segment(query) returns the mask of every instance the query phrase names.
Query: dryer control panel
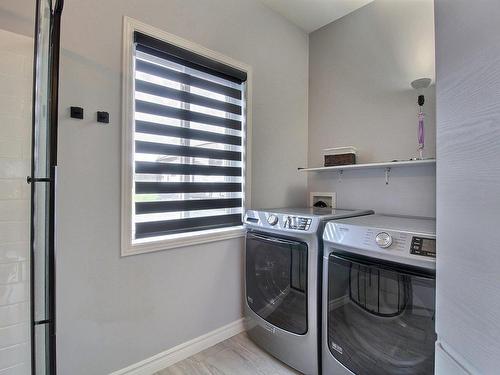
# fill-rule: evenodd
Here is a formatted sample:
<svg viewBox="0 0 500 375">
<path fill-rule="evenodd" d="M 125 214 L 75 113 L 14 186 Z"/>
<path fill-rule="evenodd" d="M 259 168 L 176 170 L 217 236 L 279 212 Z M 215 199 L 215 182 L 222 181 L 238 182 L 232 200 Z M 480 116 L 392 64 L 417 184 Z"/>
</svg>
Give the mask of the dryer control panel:
<svg viewBox="0 0 500 375">
<path fill-rule="evenodd" d="M 311 218 L 292 216 L 286 216 L 285 219 L 284 224 L 284 228 L 306 231 L 310 228 L 312 222 Z"/>
<path fill-rule="evenodd" d="M 437 248 L 436 250 L 435 220 L 423 218 L 413 219 L 401 217 L 390 217 L 373 215 L 373 217 L 364 217 L 328 222 L 325 227 L 323 238 L 325 242 L 325 249 L 331 249 L 358 254 L 369 257 L 373 257 L 397 263 L 411 265 L 422 268 L 435 269 Z"/>
<path fill-rule="evenodd" d="M 267 212 L 248 210 L 244 218 L 244 223 L 247 227 L 260 228 L 264 229 L 265 228 L 290 232 L 315 233 L 319 227 L 320 219 L 316 217 L 299 216 L 284 214 L 277 212 Z"/>
</svg>

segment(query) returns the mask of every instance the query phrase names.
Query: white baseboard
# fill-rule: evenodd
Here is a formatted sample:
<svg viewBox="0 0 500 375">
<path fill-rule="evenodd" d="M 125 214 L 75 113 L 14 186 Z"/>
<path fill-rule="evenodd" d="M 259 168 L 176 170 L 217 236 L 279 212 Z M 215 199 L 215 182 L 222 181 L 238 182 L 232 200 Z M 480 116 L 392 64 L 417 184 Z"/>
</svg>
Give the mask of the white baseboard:
<svg viewBox="0 0 500 375">
<path fill-rule="evenodd" d="M 123 369 L 114 372 L 109 375 L 151 375 L 182 360 L 187 358 L 231 337 L 244 331 L 245 330 L 244 319 L 242 318 L 227 325 L 174 347 L 151 357 L 131 365 Z"/>
</svg>

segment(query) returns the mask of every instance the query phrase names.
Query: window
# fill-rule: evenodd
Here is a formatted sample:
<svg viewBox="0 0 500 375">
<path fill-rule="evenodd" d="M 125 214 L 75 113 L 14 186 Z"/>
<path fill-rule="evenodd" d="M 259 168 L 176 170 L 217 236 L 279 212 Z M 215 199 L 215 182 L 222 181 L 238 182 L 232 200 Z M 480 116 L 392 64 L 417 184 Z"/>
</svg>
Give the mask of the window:
<svg viewBox="0 0 500 375">
<path fill-rule="evenodd" d="M 180 39 L 148 27 L 127 18 L 125 22 L 125 44 L 130 64 L 128 78 L 124 84 L 125 113 L 126 125 L 123 152 L 124 173 L 122 206 L 122 254 L 126 255 L 192 244 L 242 235 L 242 220 L 246 197 L 246 149 L 248 68 L 229 59 Z"/>
</svg>

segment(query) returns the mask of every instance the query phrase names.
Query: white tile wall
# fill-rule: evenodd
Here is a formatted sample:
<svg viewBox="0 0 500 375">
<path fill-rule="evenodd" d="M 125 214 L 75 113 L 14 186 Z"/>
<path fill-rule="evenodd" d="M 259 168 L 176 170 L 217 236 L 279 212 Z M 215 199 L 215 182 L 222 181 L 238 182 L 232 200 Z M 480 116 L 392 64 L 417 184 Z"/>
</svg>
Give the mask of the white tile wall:
<svg viewBox="0 0 500 375">
<path fill-rule="evenodd" d="M 0 200 L 15 199 L 28 199 L 29 195 L 29 191 L 26 186 L 26 181 L 18 179 L 19 180 L 11 179 L 0 179 Z"/>
<path fill-rule="evenodd" d="M 4 306 L 0 306 L 0 328 L 21 323 L 26 321 L 29 316 L 28 308 L 29 308 L 27 301 L 26 303 L 22 303 Z"/>
<path fill-rule="evenodd" d="M 29 359 L 29 272 L 29 187 L 26 182 L 30 167 L 31 100 L 33 45 L 32 39 L 0 29 L 0 375 L 28 375 L 30 370 Z"/>
<path fill-rule="evenodd" d="M 26 278 L 27 274 L 26 273 L 26 262 L 15 262 L 13 263 L 0 264 L 0 284 L 20 283 L 21 282 L 23 283 L 27 281 Z"/>
<path fill-rule="evenodd" d="M 29 372 L 29 368 L 28 368 L 26 363 L 22 363 L 17 365 L 16 365 L 3 370 L 0 370 L 0 375 L 24 375 L 28 373 Z"/>
<path fill-rule="evenodd" d="M 28 370 L 29 366 L 26 360 L 28 357 L 28 344 L 26 343 L 10 346 L 0 349 L 0 375 L 7 374 L 11 375 L 11 369 L 14 368 L 20 367 L 25 371 L 18 373 L 25 375 L 29 374 Z"/>
</svg>

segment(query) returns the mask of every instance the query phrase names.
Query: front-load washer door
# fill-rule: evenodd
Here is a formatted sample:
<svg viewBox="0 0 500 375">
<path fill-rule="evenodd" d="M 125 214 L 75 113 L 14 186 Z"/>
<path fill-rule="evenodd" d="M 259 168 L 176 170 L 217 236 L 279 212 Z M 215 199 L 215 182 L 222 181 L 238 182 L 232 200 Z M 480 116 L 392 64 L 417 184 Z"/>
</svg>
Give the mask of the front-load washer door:
<svg viewBox="0 0 500 375">
<path fill-rule="evenodd" d="M 305 243 L 262 234 L 248 233 L 246 239 L 246 299 L 249 307 L 257 314 L 271 324 L 286 331 L 301 335 L 307 333 L 307 262 L 308 248 Z"/>
<path fill-rule="evenodd" d="M 327 341 L 331 354 L 348 369 L 358 375 L 421 375 L 434 373 L 434 349 L 436 337 L 435 330 L 435 277 L 362 260 L 331 254 L 328 261 L 328 290 Z"/>
</svg>

